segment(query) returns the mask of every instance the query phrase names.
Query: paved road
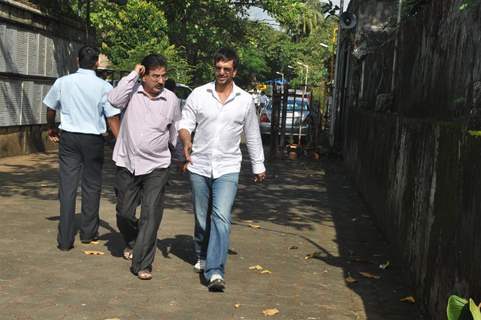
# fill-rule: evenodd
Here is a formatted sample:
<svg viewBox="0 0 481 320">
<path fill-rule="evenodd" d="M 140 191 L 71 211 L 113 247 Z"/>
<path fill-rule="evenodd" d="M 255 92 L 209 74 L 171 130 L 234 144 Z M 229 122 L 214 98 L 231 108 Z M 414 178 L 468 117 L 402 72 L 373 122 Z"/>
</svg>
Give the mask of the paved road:
<svg viewBox="0 0 481 320">
<path fill-rule="evenodd" d="M 193 257 L 192 244 L 193 216 L 191 210 L 189 185 L 185 177 L 173 171 L 164 218 L 158 236 L 158 250 L 154 266 L 153 281 L 141 281 L 129 273 L 129 264 L 120 257 L 123 245 L 115 223 L 115 199 L 112 187 L 114 169 L 110 160 L 106 162 L 101 208 L 101 241 L 97 245 L 81 245 L 78 239 L 73 250 L 67 253 L 56 250 L 56 231 L 58 217 L 56 153 L 51 153 L 0 159 L 0 209 L 2 220 L 0 227 L 0 319 L 130 319 L 264 319 L 263 310 L 275 308 L 280 312 L 271 319 L 420 319 L 416 304 L 402 303 L 400 299 L 411 294 L 403 269 L 390 254 L 390 248 L 373 224 L 361 202 L 338 162 L 329 160 L 313 161 L 280 161 L 268 164 L 269 181 L 262 185 L 253 185 L 247 162 L 241 174 L 239 193 L 234 210 L 231 247 L 226 276 L 227 288 L 225 293 L 209 293 L 197 274 L 192 272 Z M 101 250 L 105 255 L 93 256 L 84 254 L 84 250 Z M 262 273 L 249 267 L 259 265 L 272 273 Z M 358 272 L 368 272 L 381 278 L 373 279 L 364 277 Z M 385 271 L 379 265 L 389 261 L 390 265 Z M 358 282 L 345 281 L 349 276 Z"/>
</svg>

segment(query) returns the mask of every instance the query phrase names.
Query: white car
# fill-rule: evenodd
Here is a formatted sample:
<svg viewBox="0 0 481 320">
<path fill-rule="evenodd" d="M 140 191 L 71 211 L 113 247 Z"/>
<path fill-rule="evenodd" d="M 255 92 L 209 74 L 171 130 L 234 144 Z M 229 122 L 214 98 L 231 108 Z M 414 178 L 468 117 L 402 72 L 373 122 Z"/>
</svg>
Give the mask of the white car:
<svg viewBox="0 0 481 320">
<path fill-rule="evenodd" d="M 309 99 L 302 100 L 302 97 L 297 97 L 289 96 L 287 102 L 286 125 L 286 135 L 299 135 L 300 126 L 302 126 L 301 135 L 304 136 L 308 133 L 310 124 L 311 115 L 309 109 Z M 272 104 L 269 102 L 267 106 L 263 107 L 260 112 L 260 120 L 259 118 L 261 134 L 266 135 L 271 135 L 271 129 Z M 279 133 L 280 135 L 280 130 L 282 118 L 282 113 L 279 119 Z"/>
<path fill-rule="evenodd" d="M 192 89 L 188 86 L 183 84 L 177 83 L 176 86 L 175 93 L 177 96 L 181 101 L 181 110 L 185 104 L 187 98 L 190 94 L 192 91 Z"/>
</svg>

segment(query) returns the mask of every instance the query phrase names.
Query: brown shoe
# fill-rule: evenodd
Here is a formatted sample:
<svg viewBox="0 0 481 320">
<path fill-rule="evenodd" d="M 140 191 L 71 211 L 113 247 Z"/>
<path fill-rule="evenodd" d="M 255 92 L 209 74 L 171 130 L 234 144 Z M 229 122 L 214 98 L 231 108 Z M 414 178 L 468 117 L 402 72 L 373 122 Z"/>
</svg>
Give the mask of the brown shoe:
<svg viewBox="0 0 481 320">
<path fill-rule="evenodd" d="M 148 270 L 142 270 L 137 273 L 138 278 L 142 280 L 150 280 L 152 279 L 152 275 L 150 271 Z"/>
</svg>

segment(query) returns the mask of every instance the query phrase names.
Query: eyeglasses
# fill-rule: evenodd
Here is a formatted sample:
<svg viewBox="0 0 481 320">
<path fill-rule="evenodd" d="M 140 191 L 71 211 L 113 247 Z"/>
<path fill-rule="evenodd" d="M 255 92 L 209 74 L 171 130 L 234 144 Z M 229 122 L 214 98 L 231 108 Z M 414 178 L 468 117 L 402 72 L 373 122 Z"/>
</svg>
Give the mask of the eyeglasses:
<svg viewBox="0 0 481 320">
<path fill-rule="evenodd" d="M 225 73 L 229 73 L 229 74 L 233 72 L 233 68 L 227 68 L 216 66 L 215 65 L 215 69 L 216 73 L 221 73 L 223 71 Z"/>
<path fill-rule="evenodd" d="M 161 79 L 166 80 L 168 79 L 168 75 L 164 74 L 165 75 L 153 74 L 149 74 L 149 75 L 152 79 L 157 80 Z"/>
</svg>

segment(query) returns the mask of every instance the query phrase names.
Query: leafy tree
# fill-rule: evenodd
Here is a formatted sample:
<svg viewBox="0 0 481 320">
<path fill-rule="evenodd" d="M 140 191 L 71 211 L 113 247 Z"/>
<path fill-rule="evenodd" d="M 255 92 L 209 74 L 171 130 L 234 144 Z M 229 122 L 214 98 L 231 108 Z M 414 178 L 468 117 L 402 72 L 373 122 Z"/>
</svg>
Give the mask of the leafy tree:
<svg viewBox="0 0 481 320">
<path fill-rule="evenodd" d="M 102 52 L 106 54 L 116 68 L 129 70 L 146 55 L 152 53 L 164 54 L 173 69 L 177 81 L 184 82 L 189 82 L 191 77 L 191 69 L 182 55 L 182 51 L 169 43 L 167 21 L 162 10 L 152 1 L 142 0 L 129 0 L 124 7 L 104 0 L 92 2 L 91 22 L 96 29 Z"/>
</svg>

